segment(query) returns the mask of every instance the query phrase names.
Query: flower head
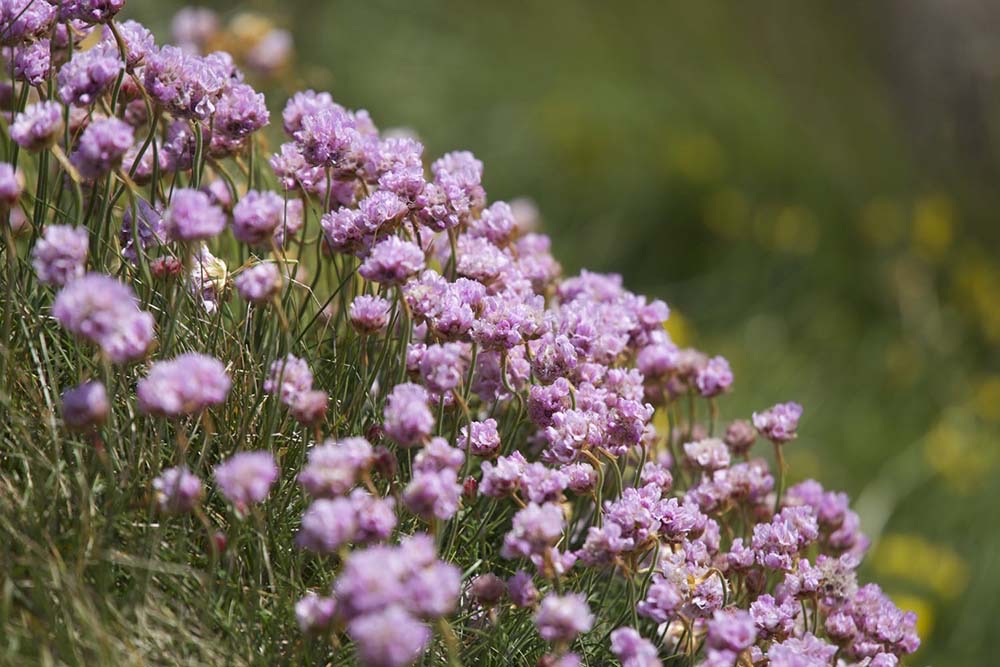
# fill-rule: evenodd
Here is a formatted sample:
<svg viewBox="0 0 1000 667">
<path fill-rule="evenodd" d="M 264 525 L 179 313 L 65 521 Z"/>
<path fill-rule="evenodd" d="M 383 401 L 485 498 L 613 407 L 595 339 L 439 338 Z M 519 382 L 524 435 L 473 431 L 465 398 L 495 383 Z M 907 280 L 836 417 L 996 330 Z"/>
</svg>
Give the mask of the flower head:
<svg viewBox="0 0 1000 667">
<path fill-rule="evenodd" d="M 57 295 L 52 308 L 52 315 L 72 333 L 96 343 L 113 362 L 120 363 L 138 359 L 145 355 L 154 338 L 154 322 L 151 314 L 140 310 L 134 293 L 130 288 L 109 276 L 95 273 L 89 273 L 68 283 Z"/>
<path fill-rule="evenodd" d="M 105 118 L 93 122 L 85 129 L 71 158 L 73 164 L 85 179 L 96 179 L 120 165 L 126 152 L 132 145 L 134 139 L 133 128 L 126 123 L 116 118 Z"/>
<path fill-rule="evenodd" d="M 96 381 L 90 381 L 68 390 L 62 394 L 62 413 L 65 424 L 69 427 L 75 429 L 82 429 L 102 424 L 106 419 L 110 409 L 107 394 L 103 384 Z"/>
<path fill-rule="evenodd" d="M 567 644 L 573 641 L 579 634 L 587 632 L 593 627 L 594 617 L 583 595 L 572 593 L 564 595 L 551 594 L 543 598 L 534 620 L 542 638 L 551 643 Z"/>
<path fill-rule="evenodd" d="M 38 151 L 53 145 L 63 131 L 63 118 L 61 106 L 56 101 L 44 101 L 29 105 L 24 111 L 18 114 L 10 128 L 11 138 L 23 148 L 29 151 Z"/>
<path fill-rule="evenodd" d="M 155 363 L 145 378 L 138 383 L 137 394 L 140 409 L 146 413 L 171 417 L 197 413 L 211 406 L 224 403 L 232 383 L 221 361 L 207 355 L 191 352 L 177 356 L 172 360 Z"/>
<path fill-rule="evenodd" d="M 153 487 L 156 493 L 157 504 L 160 511 L 167 513 L 184 513 L 191 512 L 199 503 L 203 494 L 203 485 L 200 479 L 184 466 L 164 470 L 158 477 L 153 480 Z"/>
<path fill-rule="evenodd" d="M 261 262 L 243 271 L 235 280 L 235 286 L 241 297 L 248 301 L 259 304 L 268 302 L 281 288 L 280 274 L 275 263 L 267 262 Z"/>
<path fill-rule="evenodd" d="M 261 502 L 267 498 L 271 487 L 278 477 L 279 471 L 273 455 L 269 452 L 261 451 L 237 453 L 214 468 L 214 477 L 223 495 L 241 511 L 245 511 L 248 505 Z"/>
<path fill-rule="evenodd" d="M 210 239 L 223 231 L 226 225 L 226 217 L 221 208 L 214 204 L 207 193 L 189 188 L 182 188 L 175 191 L 171 199 L 170 205 L 163 216 L 165 228 L 169 238 L 178 241 L 192 241 Z"/>
<path fill-rule="evenodd" d="M 795 439 L 799 420 L 802 414 L 802 406 L 796 402 L 779 403 L 762 413 L 753 413 L 752 420 L 754 426 L 760 434 L 777 444 L 781 444 Z"/>
<path fill-rule="evenodd" d="M 37 242 L 32 252 L 33 266 L 40 281 L 51 285 L 61 286 L 84 275 L 89 245 L 89 238 L 86 228 L 66 225 L 50 225 L 45 228 L 43 236 Z"/>
</svg>

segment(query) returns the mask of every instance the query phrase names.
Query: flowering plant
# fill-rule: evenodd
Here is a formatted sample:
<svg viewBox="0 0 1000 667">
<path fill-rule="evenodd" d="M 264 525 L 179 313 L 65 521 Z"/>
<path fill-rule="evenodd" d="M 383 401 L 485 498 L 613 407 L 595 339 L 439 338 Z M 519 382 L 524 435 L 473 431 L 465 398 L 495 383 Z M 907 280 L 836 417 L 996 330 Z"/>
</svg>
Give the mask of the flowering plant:
<svg viewBox="0 0 1000 667">
<path fill-rule="evenodd" d="M 375 667 L 427 664 L 653 665 L 890 667 L 918 648 L 914 615 L 900 611 L 875 584 L 860 585 L 855 572 L 868 544 L 846 497 L 809 480 L 787 488 L 783 451 L 796 437 L 802 406 L 787 402 L 727 424 L 717 406 L 735 380 L 727 360 L 676 346 L 665 331 L 667 304 L 628 292 L 620 277 L 586 272 L 566 278 L 526 207 L 487 200 L 481 162 L 468 152 L 447 153 L 426 167 L 421 143 L 411 136 L 379 131 L 367 112 L 343 108 L 328 93 L 300 92 L 287 101 L 280 119 L 287 140 L 265 160 L 269 108 L 228 52 L 202 52 L 215 23 L 211 13 L 187 11 L 174 22 L 180 47 L 158 45 L 143 25 L 117 19 L 124 1 L 0 0 L 0 31 L 12 82 L 4 90 L 10 113 L 0 174 L 4 245 L 3 377 L 8 380 L 3 532 L 14 633 L 45 639 L 19 648 L 30 655 L 120 661 L 138 650 L 153 659 L 193 654 L 216 661 L 203 638 L 238 636 L 239 660 L 355 662 Z M 754 445 L 760 437 L 774 448 L 773 470 Z M 116 640 L 116 625 L 136 628 L 142 639 Z M 66 629 L 86 621 L 94 640 Z M 62 586 L 75 602 L 50 594 Z"/>
</svg>

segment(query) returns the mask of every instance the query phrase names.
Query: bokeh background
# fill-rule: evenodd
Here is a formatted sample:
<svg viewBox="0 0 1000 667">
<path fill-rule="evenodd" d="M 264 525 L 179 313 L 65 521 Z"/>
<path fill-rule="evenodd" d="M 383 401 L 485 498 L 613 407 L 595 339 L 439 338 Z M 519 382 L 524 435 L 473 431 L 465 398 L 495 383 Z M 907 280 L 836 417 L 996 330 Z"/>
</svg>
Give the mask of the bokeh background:
<svg viewBox="0 0 1000 667">
<path fill-rule="evenodd" d="M 925 644 L 911 665 L 994 665 L 990 634 L 1000 619 L 1000 372 L 996 345 L 1000 342 L 1000 39 L 1000 5 L 990 0 L 851 0 L 803 2 L 600 2 L 588 0 L 425 0 L 414 2 L 379 0 L 204 2 L 219 13 L 232 47 L 246 46 L 276 26 L 293 34 L 294 62 L 281 64 L 263 86 L 276 112 L 289 92 L 305 86 L 327 89 L 346 107 L 368 109 L 380 127 L 406 126 L 418 132 L 431 157 L 452 149 L 470 149 L 486 163 L 485 185 L 493 200 L 527 196 L 536 203 L 567 272 L 585 268 L 622 273 L 631 289 L 667 299 L 674 310 L 670 327 L 676 339 L 732 360 L 738 391 L 722 403 L 723 417 L 737 418 L 781 400 L 797 399 L 807 407 L 800 440 L 787 450 L 796 477 L 814 476 L 853 495 L 874 543 L 864 574 L 878 578 L 901 606 L 918 611 Z M 181 2 L 134 0 L 126 13 L 169 33 L 171 16 Z"/>
</svg>

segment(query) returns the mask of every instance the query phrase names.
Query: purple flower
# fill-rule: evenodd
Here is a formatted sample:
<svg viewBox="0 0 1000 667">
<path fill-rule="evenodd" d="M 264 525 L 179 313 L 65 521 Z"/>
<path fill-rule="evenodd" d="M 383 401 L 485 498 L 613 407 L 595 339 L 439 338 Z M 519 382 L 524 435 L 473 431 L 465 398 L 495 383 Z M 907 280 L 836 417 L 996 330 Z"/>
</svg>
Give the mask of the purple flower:
<svg viewBox="0 0 1000 667">
<path fill-rule="evenodd" d="M 729 553 L 725 555 L 729 568 L 738 572 L 747 570 L 755 564 L 755 554 L 752 549 L 744 545 L 744 538 L 735 538 L 731 544 Z"/>
<path fill-rule="evenodd" d="M 109 404 L 107 394 L 103 384 L 96 381 L 90 381 L 68 390 L 62 394 L 62 412 L 64 423 L 71 429 L 83 429 L 102 424 L 106 419 L 109 412 Z"/>
<path fill-rule="evenodd" d="M 343 616 L 348 620 L 394 605 L 402 605 L 413 601 L 408 599 L 405 584 L 415 571 L 428 565 L 435 560 L 435 551 L 433 543 L 427 536 L 418 534 L 405 539 L 402 543 L 411 546 L 410 554 L 404 554 L 401 547 L 378 545 L 365 549 L 352 551 L 344 562 L 343 568 L 334 585 L 334 592 L 339 602 Z"/>
<path fill-rule="evenodd" d="M 15 170 L 13 166 L 7 163 L 0 163 L 0 207 L 8 209 L 14 207 L 22 193 L 24 186 L 24 179 L 23 175 L 19 170 Z"/>
<path fill-rule="evenodd" d="M 444 343 L 427 346 L 422 355 L 419 366 L 419 370 L 423 383 L 428 389 L 436 394 L 445 394 L 458 387 L 463 381 L 466 371 L 466 346 L 459 343 Z"/>
<path fill-rule="evenodd" d="M 331 249 L 337 252 L 355 254 L 361 256 L 367 253 L 374 238 L 374 232 L 367 227 L 367 219 L 362 212 L 356 209 L 342 208 L 323 214 L 320 223 L 324 233 L 324 240 Z"/>
<path fill-rule="evenodd" d="M 403 502 L 411 512 L 428 521 L 435 519 L 448 520 L 457 512 L 463 488 L 459 482 L 456 471 L 450 468 L 445 468 L 438 470 L 425 470 L 415 472 L 403 495 Z"/>
<path fill-rule="evenodd" d="M 599 414 L 587 410 L 572 409 L 556 413 L 552 417 L 552 423 L 542 434 L 548 444 L 547 453 L 551 459 L 560 463 L 569 463 L 574 462 L 581 450 L 595 448 L 604 444 L 604 435 L 606 424 Z"/>
<path fill-rule="evenodd" d="M 395 499 L 391 497 L 380 498 L 374 497 L 362 489 L 355 489 L 350 496 L 357 518 L 357 531 L 355 537 L 355 543 L 365 544 L 384 541 L 389 538 L 396 526 Z"/>
<path fill-rule="evenodd" d="M 271 365 L 263 386 L 264 391 L 271 394 L 278 393 L 282 402 L 290 406 L 295 404 L 299 395 L 312 389 L 313 375 L 306 361 L 289 353 L 285 358 L 274 361 Z"/>
<path fill-rule="evenodd" d="M 273 455 L 265 451 L 254 451 L 237 453 L 214 468 L 214 477 L 222 494 L 242 512 L 251 504 L 262 502 L 269 494 L 271 487 L 278 477 L 279 471 Z"/>
<path fill-rule="evenodd" d="M 750 604 L 750 613 L 754 621 L 759 636 L 764 639 L 785 637 L 794 630 L 795 619 L 799 612 L 799 603 L 793 598 L 785 598 L 779 603 L 771 594 L 763 594 Z"/>
<path fill-rule="evenodd" d="M 550 594 L 543 599 L 534 619 L 536 625 L 542 638 L 551 643 L 567 644 L 573 641 L 579 634 L 588 632 L 593 626 L 594 618 L 584 596 L 580 594 L 571 593 L 564 595 Z"/>
<path fill-rule="evenodd" d="M 423 145 L 417 140 L 407 137 L 393 137 L 384 140 L 379 147 L 379 187 L 407 199 L 414 199 L 423 191 L 426 185 L 422 160 Z"/>
<path fill-rule="evenodd" d="M 263 192 L 251 190 L 237 203 L 233 210 L 233 234 L 236 239 L 250 245 L 259 245 L 269 241 L 283 220 L 285 207 L 284 200 L 277 193 L 270 191 Z"/>
<path fill-rule="evenodd" d="M 18 114 L 10 128 L 11 138 L 23 148 L 29 151 L 36 151 L 44 149 L 55 143 L 63 131 L 63 118 L 61 105 L 54 101 L 45 101 L 32 104 L 27 106 L 24 111 Z"/>
<path fill-rule="evenodd" d="M 733 382 L 733 376 L 728 361 L 723 357 L 717 356 L 708 360 L 704 367 L 698 370 L 695 379 L 695 383 L 701 396 L 708 398 L 724 393 L 729 390 Z"/>
<path fill-rule="evenodd" d="M 744 610 L 731 608 L 724 611 L 720 610 L 716 612 L 708 624 L 707 642 L 709 647 L 721 650 L 727 650 L 739 653 L 753 645 L 756 640 L 756 633 L 754 620 L 750 613 Z"/>
<path fill-rule="evenodd" d="M 278 73 L 289 61 L 293 52 L 293 39 L 291 33 L 282 29 L 271 29 L 254 44 L 250 48 L 245 55 L 245 61 L 247 66 L 259 74 L 272 76 Z"/>
<path fill-rule="evenodd" d="M 43 39 L 33 43 L 12 48 L 13 54 L 12 71 L 14 78 L 33 86 L 40 86 L 48 80 L 51 74 L 50 43 L 48 39 Z"/>
<path fill-rule="evenodd" d="M 753 424 L 759 433 L 776 444 L 781 444 L 794 439 L 797 435 L 796 431 L 802 412 L 802 406 L 796 402 L 780 403 L 761 413 L 753 413 L 752 418 Z"/>
<path fill-rule="evenodd" d="M 282 114 L 283 128 L 288 135 L 292 136 L 302 128 L 302 120 L 304 116 L 314 114 L 324 108 L 331 108 L 336 106 L 330 94 L 325 92 L 318 93 L 312 90 L 296 92 L 287 102 Z"/>
<path fill-rule="evenodd" d="M 122 363 L 143 357 L 154 339 L 154 321 L 151 314 L 138 308 L 138 302 L 132 289 L 109 276 L 96 273 L 89 273 L 71 282 L 61 289 L 53 303 L 52 314 L 63 326 L 76 335 L 96 343 L 113 362 Z"/>
<path fill-rule="evenodd" d="M 637 368 L 648 378 L 660 378 L 667 375 L 677 368 L 679 361 L 679 352 L 676 346 L 670 342 L 662 342 L 649 345 L 639 350 L 636 362 Z"/>
<path fill-rule="evenodd" d="M 136 144 L 129 148 L 123 157 L 122 164 L 123 170 L 130 174 L 136 184 L 141 185 L 145 185 L 151 182 L 154 170 L 154 155 L 152 150 L 148 148 L 144 151 L 141 144 Z"/>
<path fill-rule="evenodd" d="M 306 634 L 317 634 L 328 630 L 332 624 L 336 608 L 335 598 L 319 596 L 313 592 L 309 592 L 295 604 L 296 621 L 301 631 Z"/>
<path fill-rule="evenodd" d="M 417 245 L 394 236 L 390 236 L 373 247 L 371 253 L 358 270 L 361 276 L 368 280 L 388 285 L 398 285 L 419 272 L 424 268 L 424 253 Z"/>
<path fill-rule="evenodd" d="M 483 421 L 473 421 L 467 426 L 463 426 L 459 432 L 458 447 L 462 449 L 468 449 L 473 455 L 483 458 L 494 458 L 499 452 L 501 444 L 497 421 L 491 417 Z"/>
<path fill-rule="evenodd" d="M 531 361 L 532 371 L 537 379 L 545 385 L 556 381 L 560 378 L 570 377 L 577 366 L 578 362 L 577 350 L 566 335 L 556 335 L 549 332 L 541 338 L 531 343 Z"/>
<path fill-rule="evenodd" d="M 44 0 L 52 4 L 56 4 L 59 8 L 59 18 L 63 21 L 79 20 L 88 23 L 106 23 L 118 13 L 125 5 L 126 0 Z"/>
<path fill-rule="evenodd" d="M 300 147 L 293 143 L 284 143 L 276 154 L 272 155 L 269 162 L 277 177 L 281 188 L 287 191 L 292 191 L 297 189 L 316 194 L 325 188 L 325 176 L 322 168 L 309 165 L 303 156 Z"/>
<path fill-rule="evenodd" d="M 120 166 L 125 153 L 132 147 L 134 136 L 132 127 L 117 118 L 105 118 L 93 122 L 83 131 L 76 149 L 71 156 L 72 162 L 84 179 L 95 179 Z"/>
<path fill-rule="evenodd" d="M 119 33 L 125 46 L 127 67 L 131 70 L 142 63 L 147 55 L 155 51 L 156 47 L 153 33 L 139 22 L 132 20 L 127 20 L 116 24 Z M 114 49 L 118 49 L 117 41 L 109 27 L 105 26 L 102 31 L 102 41 L 107 43 Z"/>
<path fill-rule="evenodd" d="M 511 262 L 510 258 L 502 251 L 485 238 L 472 238 L 468 236 L 461 236 L 458 241 L 457 248 L 456 272 L 462 276 L 485 284 L 489 284 L 497 280 L 503 271 L 507 269 Z"/>
<path fill-rule="evenodd" d="M 510 242 L 517 228 L 517 224 L 514 213 L 509 204 L 501 201 L 496 201 L 488 208 L 482 211 L 478 220 L 474 220 L 470 225 L 469 234 L 483 237 L 496 246 L 503 247 Z"/>
<path fill-rule="evenodd" d="M 194 53 L 200 52 L 207 43 L 215 36 L 219 29 L 219 22 L 218 15 L 209 8 L 187 6 L 180 9 L 174 16 L 171 23 L 171 33 L 174 41 L 188 51 Z"/>
<path fill-rule="evenodd" d="M 567 488 L 578 494 L 588 494 L 593 492 L 596 486 L 598 477 L 597 472 L 591 464 L 584 462 L 570 464 L 562 467 L 561 472 L 567 477 Z"/>
<path fill-rule="evenodd" d="M 178 356 L 171 360 L 158 362 L 154 364 L 145 378 L 137 384 L 137 395 L 140 408 L 144 413 L 172 417 L 198 413 L 210 406 L 223 404 L 231 387 L 231 381 L 224 365 L 216 358 L 198 353 L 190 352 Z"/>
<path fill-rule="evenodd" d="M 429 406 L 429 397 L 425 388 L 412 383 L 404 383 L 395 386 L 387 399 L 384 411 L 384 423 L 385 433 L 399 444 L 405 447 L 416 445 L 428 438 L 435 424 L 435 420 Z"/>
<path fill-rule="evenodd" d="M 342 107 L 331 100 L 329 104 L 322 102 L 307 110 L 303 109 L 296 117 L 292 111 L 293 125 L 297 123 L 298 129 L 292 134 L 302 147 L 304 155 L 308 162 L 316 166 L 349 169 L 355 165 L 355 153 L 360 140 L 353 116 Z M 289 119 L 284 118 L 287 128 Z"/>
<path fill-rule="evenodd" d="M 144 70 L 144 83 L 149 96 L 177 118 L 206 120 L 214 113 L 220 97 L 237 75 L 229 55 L 218 52 L 203 57 L 186 53 L 177 47 L 166 45 L 158 50 L 147 55 Z"/>
<path fill-rule="evenodd" d="M 57 74 L 58 96 L 64 104 L 83 107 L 93 104 L 109 89 L 124 67 L 117 50 L 107 43 L 99 43 L 87 51 L 76 53 L 73 58 L 63 65 Z"/>
<path fill-rule="evenodd" d="M 485 460 L 481 465 L 482 475 L 482 481 L 479 489 L 482 494 L 493 497 L 503 497 L 511 494 L 520 488 L 521 481 L 528 463 L 519 451 L 515 451 L 509 456 L 502 456 L 497 459 L 495 464 Z"/>
<path fill-rule="evenodd" d="M 613 631 L 610 636 L 611 640 L 611 651 L 617 656 L 623 667 L 662 667 L 656 647 L 650 641 L 643 638 L 635 629 L 628 627 L 622 627 Z"/>
<path fill-rule="evenodd" d="M 478 575 L 471 580 L 469 588 L 469 592 L 471 596 L 476 602 L 485 607 L 492 607 L 498 603 L 504 596 L 507 592 L 507 585 L 503 579 L 492 573 L 486 573 L 481 575 Z"/>
<path fill-rule="evenodd" d="M 741 456 L 745 456 L 755 442 L 756 436 L 753 425 L 745 420 L 735 420 L 727 428 L 724 436 L 724 440 L 734 455 Z"/>
<path fill-rule="evenodd" d="M 555 545 L 562 536 L 564 525 L 564 518 L 562 510 L 558 505 L 551 503 L 540 505 L 531 502 L 529 505 L 515 514 L 511 530 L 505 536 L 501 554 L 505 558 L 511 559 L 541 554 L 547 549 Z"/>
<path fill-rule="evenodd" d="M 279 292 L 281 285 L 280 275 L 276 264 L 269 262 L 261 262 L 243 271 L 235 280 L 236 288 L 242 298 L 251 302 L 260 304 L 265 303 Z"/>
<path fill-rule="evenodd" d="M 188 188 L 181 188 L 174 192 L 170 204 L 163 217 L 165 228 L 170 239 L 177 241 L 193 241 L 209 239 L 222 232 L 226 225 L 226 216 L 222 209 L 212 203 L 209 195 L 199 190 Z"/>
<path fill-rule="evenodd" d="M 456 566 L 435 559 L 424 567 L 417 569 L 405 584 L 406 592 L 411 601 L 407 604 L 411 612 L 424 619 L 442 618 L 455 611 L 461 586 L 461 572 Z"/>
<path fill-rule="evenodd" d="M 486 350 L 507 350 L 522 345 L 524 341 L 535 337 L 540 331 L 540 322 L 545 300 L 539 296 L 516 298 L 512 295 L 504 296 L 487 296 L 483 301 L 482 313 L 473 326 L 472 338 Z"/>
<path fill-rule="evenodd" d="M 673 484 L 673 478 L 669 468 L 655 461 L 649 461 L 644 464 L 640 477 L 640 480 L 643 486 L 652 484 L 660 488 L 663 493 L 669 492 Z"/>
<path fill-rule="evenodd" d="M 226 155 L 235 152 L 251 134 L 265 127 L 269 122 L 269 112 L 266 106 L 264 95 L 255 91 L 249 84 L 237 83 L 226 88 L 218 100 L 213 118 L 210 151 L 217 155 Z"/>
<path fill-rule="evenodd" d="M 160 511 L 166 513 L 187 513 L 193 511 L 200 501 L 204 491 L 202 481 L 184 466 L 165 469 L 152 483 L 156 495 L 157 505 Z"/>
<path fill-rule="evenodd" d="M 56 8 L 45 1 L 33 0 L 4 0 L 0 5 L 0 44 L 7 46 L 15 45 L 48 32 L 50 27 L 56 16 Z"/>
<path fill-rule="evenodd" d="M 430 640 L 430 629 L 397 604 L 388 607 L 356 618 L 348 624 L 347 631 L 349 635 L 355 642 L 360 662 L 367 667 L 404 667 L 414 664 L 425 651 Z"/>
<path fill-rule="evenodd" d="M 309 390 L 298 395 L 294 403 L 289 406 L 291 416 L 303 425 L 316 425 L 325 418 L 328 408 L 329 396 L 326 392 L 319 390 Z"/>
<path fill-rule="evenodd" d="M 692 442 L 684 443 L 684 451 L 687 458 L 692 464 L 705 471 L 712 471 L 726 468 L 730 462 L 729 450 L 721 439 L 714 438 L 709 438 Z"/>
<path fill-rule="evenodd" d="M 540 504 L 562 500 L 562 495 L 568 484 L 568 476 L 560 470 L 551 468 L 539 462 L 534 462 L 526 466 L 521 481 L 522 490 L 529 501 Z"/>
<path fill-rule="evenodd" d="M 768 648 L 767 657 L 769 667 L 827 667 L 833 657 L 837 652 L 837 646 L 830 644 L 808 633 L 801 637 L 793 637 L 782 642 L 773 644 Z"/>
<path fill-rule="evenodd" d="M 322 554 L 336 553 L 339 548 L 353 540 L 357 531 L 357 519 L 354 505 L 349 498 L 340 497 L 332 499 L 321 498 L 312 502 L 302 516 L 301 528 L 296 537 L 296 543 L 301 547 Z"/>
<path fill-rule="evenodd" d="M 397 195 L 393 192 L 380 190 L 360 201 L 358 205 L 359 209 L 365 216 L 368 229 L 375 231 L 386 231 L 391 230 L 393 226 L 408 210 L 406 203 Z"/>
<path fill-rule="evenodd" d="M 531 575 L 523 570 L 518 570 L 508 581 L 508 591 L 512 601 L 516 606 L 523 607 L 531 607 L 535 605 L 540 598 L 539 592 L 535 586 Z"/>
<path fill-rule="evenodd" d="M 387 300 L 377 296 L 365 295 L 358 295 L 352 302 L 349 308 L 349 318 L 352 326 L 360 333 L 371 335 L 384 329 L 388 324 L 391 306 Z"/>
<path fill-rule="evenodd" d="M 285 210 L 283 219 L 275 229 L 273 236 L 275 245 L 280 248 L 284 248 L 287 244 L 303 226 L 305 219 L 304 205 L 301 199 L 294 199 L 285 201 Z"/>
<path fill-rule="evenodd" d="M 353 437 L 337 441 L 329 440 L 309 450 L 307 462 L 298 477 L 299 482 L 310 495 L 317 497 L 332 497 L 347 493 L 356 483 L 360 475 L 371 467 L 373 460 L 373 450 L 368 441 L 361 437 Z"/>
<path fill-rule="evenodd" d="M 40 281 L 47 284 L 61 286 L 84 275 L 89 245 L 89 238 L 86 228 L 66 225 L 47 225 L 43 235 L 37 242 L 32 252 L 34 270 Z"/>
<path fill-rule="evenodd" d="M 784 508 L 770 523 L 755 524 L 753 531 L 752 547 L 756 553 L 759 564 L 769 569 L 780 569 L 788 571 L 792 568 L 794 557 L 798 552 L 818 538 L 818 526 L 813 511 L 807 507 Z"/>
<path fill-rule="evenodd" d="M 414 459 L 413 468 L 415 472 L 436 472 L 447 468 L 458 472 L 465 460 L 465 454 L 459 449 L 451 447 L 445 439 L 440 437 L 431 438 Z"/>
<path fill-rule="evenodd" d="M 569 381 L 564 378 L 559 378 L 552 384 L 547 386 L 537 385 L 532 385 L 529 390 L 528 411 L 529 416 L 534 423 L 541 428 L 552 426 L 552 419 L 555 413 L 564 411 L 571 407 L 571 387 Z"/>
</svg>

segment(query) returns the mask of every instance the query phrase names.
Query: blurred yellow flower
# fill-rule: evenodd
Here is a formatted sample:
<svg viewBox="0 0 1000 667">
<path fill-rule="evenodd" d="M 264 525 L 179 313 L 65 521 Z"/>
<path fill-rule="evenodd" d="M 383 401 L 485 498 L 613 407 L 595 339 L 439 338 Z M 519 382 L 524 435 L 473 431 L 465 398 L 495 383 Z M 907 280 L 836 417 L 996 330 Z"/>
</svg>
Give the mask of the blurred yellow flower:
<svg viewBox="0 0 1000 667">
<path fill-rule="evenodd" d="M 1000 310 L 997 306 L 1000 301 L 1000 269 L 990 260 L 971 252 L 969 257 L 964 257 L 957 267 L 954 280 L 958 295 L 958 302 L 978 319 L 982 334 L 989 342 L 1000 342 Z"/>
<path fill-rule="evenodd" d="M 933 260 L 940 259 L 949 248 L 953 239 L 956 222 L 954 208 L 950 198 L 942 194 L 937 194 L 922 198 L 915 204 L 912 232 L 912 239 L 915 253 L 926 259 Z"/>
<path fill-rule="evenodd" d="M 693 327 L 690 323 L 680 312 L 673 308 L 671 308 L 669 319 L 664 324 L 664 328 L 670 336 L 672 341 L 679 347 L 687 347 L 694 335 Z"/>
<path fill-rule="evenodd" d="M 766 247 L 786 253 L 804 255 L 810 254 L 814 251 L 818 241 L 820 231 L 818 222 L 813 212 L 799 205 L 785 205 L 776 209 L 763 209 L 758 212 L 754 219 L 755 233 L 760 243 Z"/>
<path fill-rule="evenodd" d="M 963 493 L 975 492 L 989 476 L 996 463 L 997 453 L 991 436 L 975 427 L 969 420 L 946 415 L 944 419 L 925 436 L 924 453 L 926 462 L 937 474 L 941 475 L 954 490 Z"/>
<path fill-rule="evenodd" d="M 667 163 L 671 170 L 694 183 L 704 184 L 718 181 L 725 172 L 726 160 L 722 147 L 712 135 L 704 132 L 694 131 L 670 137 L 668 141 Z"/>
<path fill-rule="evenodd" d="M 750 206 L 745 196 L 739 191 L 732 189 L 725 189 L 713 193 L 705 202 L 703 213 L 703 219 L 706 226 L 719 236 L 731 240 L 738 239 L 745 235 L 750 215 Z"/>
<path fill-rule="evenodd" d="M 990 375 L 976 383 L 972 400 L 972 408 L 979 417 L 992 422 L 1000 422 L 1000 375 Z"/>
<path fill-rule="evenodd" d="M 880 197 L 872 200 L 863 207 L 860 213 L 858 224 L 859 230 L 864 240 L 873 245 L 884 247 L 897 243 L 902 236 L 905 225 L 905 217 L 902 207 L 898 202 L 886 197 Z"/>
<path fill-rule="evenodd" d="M 911 611 L 917 614 L 916 630 L 921 638 L 926 638 L 930 636 L 934 625 L 935 618 L 933 605 L 927 600 L 918 596 L 906 594 L 889 594 L 892 600 L 902 611 Z"/>
<path fill-rule="evenodd" d="M 955 599 L 964 592 L 969 580 L 968 565 L 949 545 L 932 543 L 923 537 L 915 534 L 891 534 L 883 538 L 872 556 L 872 564 L 875 571 L 879 576 L 896 578 L 925 587 L 945 600 Z"/>
<path fill-rule="evenodd" d="M 903 387 L 912 385 L 920 376 L 923 365 L 923 356 L 919 347 L 910 340 L 901 339 L 889 342 L 886 349 L 885 356 L 886 369 L 890 381 L 896 386 Z"/>
</svg>

